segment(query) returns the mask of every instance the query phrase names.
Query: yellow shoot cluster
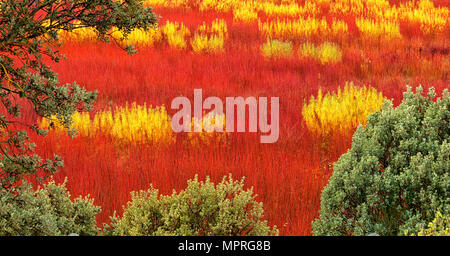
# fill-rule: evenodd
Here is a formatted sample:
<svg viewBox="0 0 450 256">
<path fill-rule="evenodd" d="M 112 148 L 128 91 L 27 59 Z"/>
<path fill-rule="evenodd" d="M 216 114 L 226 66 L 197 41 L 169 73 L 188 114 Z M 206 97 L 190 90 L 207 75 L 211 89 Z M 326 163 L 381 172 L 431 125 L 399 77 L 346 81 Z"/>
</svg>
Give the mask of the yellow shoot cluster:
<svg viewBox="0 0 450 256">
<path fill-rule="evenodd" d="M 171 119 L 164 106 L 153 108 L 145 105 L 141 106 L 133 102 L 130 107 L 127 103 L 125 107 L 116 107 L 114 111 L 109 110 L 97 112 L 92 119 L 89 113 L 85 112 L 75 112 L 72 117 L 73 122 L 71 127 L 76 129 L 79 135 L 85 137 L 93 137 L 101 135 L 110 136 L 120 142 L 139 144 L 145 144 L 147 143 L 168 145 L 176 142 L 176 138 L 171 126 Z M 226 132 L 221 133 L 215 132 L 216 127 L 222 127 L 225 132 L 225 114 L 219 115 L 205 115 L 201 123 L 192 117 L 191 132 L 188 133 L 188 143 L 193 146 L 224 142 L 227 136 Z M 55 116 L 49 119 L 43 118 L 39 123 L 40 129 L 47 129 L 51 127 L 60 133 L 64 132 L 64 126 L 57 121 Z M 203 127 L 202 132 L 194 132 L 196 127 Z"/>
<path fill-rule="evenodd" d="M 287 1 L 285 0 L 280 3 L 275 3 L 279 1 L 272 1 L 268 0 L 264 1 L 240 0 L 203 0 L 199 2 L 198 7 L 200 11 L 204 11 L 213 10 L 219 12 L 227 12 L 231 11 L 234 13 L 239 10 L 245 10 L 248 12 L 252 12 L 255 14 L 262 11 L 268 17 L 286 17 L 292 18 L 302 16 L 313 16 L 318 14 L 320 10 L 316 5 L 314 0 L 306 0 L 303 6 L 299 5 L 296 1 Z M 255 21 L 255 18 L 243 21 L 251 22 Z"/>
<path fill-rule="evenodd" d="M 209 26 L 204 23 L 198 27 L 196 32 L 191 40 L 191 46 L 193 51 L 197 53 L 208 53 L 212 54 L 215 53 L 224 52 L 224 44 L 225 40 L 228 36 L 228 31 L 226 21 L 217 19 Z"/>
<path fill-rule="evenodd" d="M 416 234 L 412 234 L 412 236 L 450 236 L 450 216 L 447 214 L 442 214 L 442 213 L 438 211 L 435 218 L 432 222 L 430 222 L 426 228 L 427 229 L 423 229 Z M 407 231 L 404 235 L 408 235 Z"/>
<path fill-rule="evenodd" d="M 263 12 L 268 18 L 287 18 L 310 17 L 317 17 L 325 10 L 334 15 L 353 15 L 357 17 L 369 17 L 374 21 L 381 23 L 387 22 L 391 24 L 396 24 L 403 20 L 420 24 L 422 30 L 425 34 L 429 34 L 443 31 L 449 20 L 449 11 L 448 7 L 435 7 L 431 0 L 410 1 L 396 5 L 391 5 L 388 0 L 306 0 L 303 5 L 299 5 L 298 1 L 292 0 L 275 1 L 271 0 L 263 0 L 259 1 L 247 0 L 203 0 L 199 1 L 179 0 L 172 0 L 168 1 L 158 0 L 145 1 L 147 5 L 176 8 L 187 8 L 192 7 L 197 8 L 202 11 L 214 10 L 220 12 L 227 12 L 232 11 L 236 21 L 241 21 L 250 23 L 255 22 L 258 18 L 258 12 Z"/>
<path fill-rule="evenodd" d="M 389 21 L 381 22 L 363 18 L 359 18 L 356 20 L 356 24 L 361 33 L 363 37 L 371 39 L 375 38 L 380 39 L 392 39 L 401 38 L 400 27 L 398 23 L 390 22 Z"/>
<path fill-rule="evenodd" d="M 192 50 L 197 53 L 208 53 L 210 54 L 222 52 L 224 51 L 224 39 L 215 35 L 210 35 L 212 36 L 197 34 L 197 32 L 191 40 L 191 42 Z"/>
<path fill-rule="evenodd" d="M 234 22 L 254 23 L 258 22 L 259 32 L 263 38 L 296 41 L 316 36 L 328 38 L 337 38 L 346 36 L 350 33 L 347 23 L 341 20 L 335 20 L 328 22 L 323 16 L 324 12 L 336 16 L 345 16 L 352 15 L 356 17 L 356 24 L 363 38 L 370 41 L 400 39 L 401 35 L 399 24 L 403 22 L 419 24 L 422 32 L 427 35 L 433 35 L 445 32 L 448 25 L 450 11 L 448 7 L 436 7 L 431 0 L 414 0 L 394 5 L 387 0 L 305 0 L 302 6 L 297 0 L 262 0 L 258 1 L 252 0 L 146 0 L 144 4 L 156 7 L 171 8 L 197 8 L 202 11 L 232 12 Z M 189 30 L 181 23 L 168 23 L 160 29 L 154 28 L 148 31 L 136 30 L 131 33 L 123 44 L 130 44 L 150 46 L 159 41 L 165 36 L 170 46 L 179 49 L 186 49 L 189 36 L 194 52 L 223 52 L 223 44 L 227 37 L 226 24 L 222 19 L 211 27 L 204 24 L 197 29 L 196 35 L 190 36 Z M 96 41 L 96 34 L 93 29 L 81 28 L 69 33 L 61 30 L 60 35 L 63 41 Z M 112 32 L 114 39 L 122 39 L 121 32 Z M 268 19 L 262 22 L 258 16 L 261 12 Z"/>
<path fill-rule="evenodd" d="M 346 22 L 341 20 L 333 20 L 332 22 L 331 29 L 331 33 L 335 36 L 345 36 L 348 32 L 348 26 Z"/>
<path fill-rule="evenodd" d="M 119 31 L 114 28 L 111 34 L 112 38 L 125 45 L 131 44 L 138 45 L 150 46 L 162 39 L 162 35 L 160 30 L 156 27 L 155 27 L 148 30 L 136 29 L 131 32 L 126 39 L 122 41 L 124 35 Z M 93 28 L 77 28 L 70 32 L 64 31 L 62 30 L 58 32 L 59 36 L 63 42 L 71 42 L 94 41 L 97 39 L 97 34 Z M 80 22 L 75 22 L 76 24 Z"/>
<path fill-rule="evenodd" d="M 190 35 L 190 31 L 184 24 L 180 24 L 177 22 L 171 22 L 167 21 L 165 25 L 161 28 L 162 32 L 166 37 L 169 45 L 174 48 L 181 49 L 186 49 L 187 45 L 185 37 L 189 36 Z"/>
<path fill-rule="evenodd" d="M 384 0 L 372 0 L 364 2 L 354 0 L 350 1 L 344 0 L 336 0 L 330 7 L 330 12 L 340 14 L 352 13 L 358 16 L 362 16 L 371 17 L 371 22 L 366 21 L 362 22 L 358 26 L 363 25 L 371 27 L 370 30 L 379 32 L 368 33 L 372 36 L 377 37 L 384 33 L 389 34 L 387 38 L 398 38 L 400 33 L 397 24 L 401 21 L 416 23 L 420 24 L 421 31 L 425 34 L 439 33 L 443 31 L 449 20 L 449 9 L 445 7 L 436 8 L 431 0 L 410 1 L 396 6 L 390 6 L 388 1 Z M 363 33 L 367 33 L 367 29 L 360 29 Z"/>
<path fill-rule="evenodd" d="M 206 25 L 208 24 L 204 23 L 197 28 L 197 32 L 201 34 L 210 34 L 215 35 L 219 37 L 226 38 L 228 37 L 228 29 L 226 21 L 222 19 L 217 19 L 213 21 L 212 21 L 211 25 Z"/>
<path fill-rule="evenodd" d="M 240 8 L 238 9 L 234 9 L 233 12 L 233 21 L 236 22 L 252 23 L 257 21 L 258 19 L 258 14 L 255 10 L 248 8 Z"/>
<path fill-rule="evenodd" d="M 268 39 L 267 41 L 261 48 L 262 55 L 267 58 L 276 58 L 274 59 L 283 58 L 288 58 L 292 56 L 293 54 L 293 48 L 292 43 L 288 41 L 284 42 L 276 40 L 270 40 Z"/>
<path fill-rule="evenodd" d="M 265 37 L 273 39 L 282 39 L 293 40 L 301 38 L 310 37 L 316 35 L 324 35 L 331 34 L 331 31 L 326 20 L 324 19 L 307 18 L 305 19 L 301 18 L 297 20 L 280 20 L 264 22 L 258 22 L 259 32 Z"/>
<path fill-rule="evenodd" d="M 329 135 L 333 132 L 344 133 L 348 132 L 355 128 L 360 124 L 365 125 L 367 116 L 375 111 L 380 110 L 384 99 L 381 93 L 370 87 L 355 87 L 351 82 L 346 84 L 343 90 L 339 88 L 337 93 L 329 93 L 323 96 L 320 88 L 316 99 L 313 95 L 309 102 L 303 106 L 302 115 L 309 130 L 315 134 L 323 137 Z"/>
<path fill-rule="evenodd" d="M 157 7 L 174 8 L 188 8 L 191 6 L 190 2 L 192 1 L 190 0 L 144 0 L 143 3 L 147 6 Z"/>
<path fill-rule="evenodd" d="M 360 0 L 337 0 L 330 2 L 329 7 L 330 14 L 331 13 L 337 15 L 350 14 L 359 16 L 363 13 L 364 9 L 364 1 Z"/>
<path fill-rule="evenodd" d="M 168 22 L 160 28 L 155 27 L 149 30 L 143 30 L 137 29 L 132 31 L 125 40 L 122 41 L 124 35 L 119 31 L 114 31 L 110 34 L 118 42 L 125 45 L 131 44 L 141 46 L 150 46 L 162 40 L 163 36 L 171 47 L 179 49 L 187 49 L 187 39 L 191 34 L 190 30 L 182 23 L 166 21 Z M 221 19 L 216 19 L 209 25 L 204 23 L 198 27 L 194 36 L 190 41 L 193 51 L 200 53 L 216 53 L 224 51 L 224 44 L 225 40 L 228 36 L 228 29 L 225 20 Z M 95 41 L 97 37 L 95 31 L 90 28 L 80 28 L 70 32 L 60 31 L 60 36 L 63 41 Z"/>
<path fill-rule="evenodd" d="M 341 61 L 342 57 L 342 53 L 339 47 L 335 44 L 328 42 L 326 42 L 318 46 L 308 43 L 301 45 L 299 49 L 299 56 L 302 57 L 311 58 L 323 64 L 336 63 Z"/>
<path fill-rule="evenodd" d="M 199 6 L 198 6 L 200 11 L 204 11 L 213 10 L 219 12 L 227 12 L 232 10 L 239 5 L 241 1 L 237 0 L 204 0 L 200 1 Z"/>
<path fill-rule="evenodd" d="M 304 5 L 302 6 L 295 2 L 288 3 L 276 4 L 272 2 L 264 2 L 258 4 L 257 9 L 264 12 L 268 17 L 284 17 L 295 18 L 301 16 L 314 16 L 318 14 L 320 10 L 313 1 L 306 1 Z"/>
<path fill-rule="evenodd" d="M 154 28 L 147 30 L 137 29 L 133 30 L 127 37 L 128 38 L 122 41 L 121 40 L 123 39 L 123 35 L 121 32 L 117 30 L 112 33 L 112 37 L 122 44 L 127 45 L 131 44 L 135 45 L 144 46 L 150 46 L 154 45 L 154 43 L 158 42 L 162 39 L 162 35 L 160 29 L 158 28 Z"/>
<path fill-rule="evenodd" d="M 169 144 L 174 142 L 175 138 L 172 131 L 170 118 L 168 115 L 164 106 L 155 108 L 137 105 L 135 102 L 130 105 L 132 106 L 118 107 L 113 111 L 103 111 L 96 113 L 93 119 L 91 119 L 89 113 L 84 112 L 82 113 L 76 112 L 73 116 L 73 122 L 72 127 L 76 129 L 81 136 L 91 137 L 102 134 L 110 136 L 120 141 L 131 143 L 158 143 Z M 51 120 L 43 118 L 38 126 L 41 128 L 46 128 L 50 127 Z M 55 122 L 54 127 L 57 132 L 63 132 L 64 130 L 61 124 Z"/>
<path fill-rule="evenodd" d="M 197 118 L 192 118 L 191 127 L 191 131 L 188 135 L 189 143 L 194 146 L 208 145 L 216 143 L 216 145 L 224 143 L 228 135 L 225 131 L 226 125 L 226 119 L 224 114 L 209 114 L 203 116 L 202 121 L 195 119 Z M 215 128 L 222 128 L 223 132 L 215 132 Z M 195 129 L 203 128 L 202 132 L 195 132 L 194 133 Z"/>
<path fill-rule="evenodd" d="M 412 2 L 405 5 L 400 6 L 398 10 L 399 15 L 401 19 L 407 20 L 415 23 L 419 23 L 421 27 L 421 31 L 425 34 L 439 33 L 443 31 L 449 20 L 449 9 L 444 7 L 436 8 L 432 1 L 426 0 L 422 0 L 416 3 Z"/>
<path fill-rule="evenodd" d="M 63 42 L 71 42 L 90 41 L 94 41 L 97 39 L 97 35 L 94 29 L 90 28 L 86 28 L 84 27 L 82 28 L 78 28 L 72 31 L 73 32 L 69 32 L 62 30 L 58 31 L 58 35 Z M 76 22 L 73 24 L 80 24 L 80 22 Z"/>
</svg>

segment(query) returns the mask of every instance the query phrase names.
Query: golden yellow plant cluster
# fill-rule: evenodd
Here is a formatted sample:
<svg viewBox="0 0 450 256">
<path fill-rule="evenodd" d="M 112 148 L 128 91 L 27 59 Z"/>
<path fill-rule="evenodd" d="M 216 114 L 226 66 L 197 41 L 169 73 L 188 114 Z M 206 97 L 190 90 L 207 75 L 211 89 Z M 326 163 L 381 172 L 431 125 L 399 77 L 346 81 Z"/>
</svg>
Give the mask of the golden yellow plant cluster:
<svg viewBox="0 0 450 256">
<path fill-rule="evenodd" d="M 306 0 L 303 6 L 298 4 L 296 1 L 283 1 L 283 3 L 279 4 L 269 1 L 263 2 L 258 4 L 255 8 L 259 11 L 263 12 L 267 17 L 280 17 L 295 18 L 301 16 L 315 16 L 320 13 L 320 9 L 317 5 L 315 1 L 310 1 Z"/>
<path fill-rule="evenodd" d="M 435 219 L 431 222 L 430 222 L 426 228 L 416 234 L 412 234 L 412 236 L 450 236 L 450 217 L 447 213 L 447 215 L 442 214 L 441 212 L 437 212 L 436 215 Z"/>
<path fill-rule="evenodd" d="M 400 29 L 399 24 L 394 22 L 386 21 L 381 22 L 363 18 L 356 19 L 356 24 L 361 33 L 363 37 L 370 40 L 374 38 L 391 40 L 392 39 L 401 38 Z"/>
<path fill-rule="evenodd" d="M 342 58 L 342 53 L 339 47 L 335 44 L 329 42 L 325 42 L 317 46 L 310 43 L 306 43 L 300 46 L 299 51 L 299 56 L 313 59 L 318 62 L 322 64 L 327 64 L 340 62 Z"/>
<path fill-rule="evenodd" d="M 312 96 L 309 102 L 304 104 L 302 111 L 302 115 L 309 130 L 315 134 L 324 137 L 332 133 L 345 133 L 353 130 L 360 124 L 365 125 L 367 116 L 373 112 L 381 109 L 384 98 L 381 93 L 370 87 L 355 87 L 351 81 L 350 83 L 346 83 L 343 90 L 339 88 L 337 92 L 323 94 L 321 89 L 319 89 L 317 97 Z"/>
<path fill-rule="evenodd" d="M 293 54 L 293 48 L 292 43 L 288 41 L 286 42 L 281 41 L 277 40 L 270 40 L 268 39 L 267 41 L 261 48 L 262 55 L 267 58 L 287 58 L 292 56 Z"/>
<path fill-rule="evenodd" d="M 337 40 L 348 37 L 350 33 L 347 22 L 337 18 L 352 15 L 362 38 L 367 42 L 385 40 L 397 40 L 402 38 L 400 25 L 403 21 L 418 26 L 424 35 L 433 35 L 447 30 L 450 10 L 446 7 L 435 7 L 431 0 L 418 0 L 392 5 L 386 0 L 306 0 L 302 5 L 293 0 L 276 1 L 272 0 L 253 1 L 249 0 L 203 0 L 199 1 L 187 0 L 149 0 L 144 3 L 155 7 L 174 8 L 196 8 L 202 11 L 231 12 L 233 16 L 233 22 L 254 23 L 258 25 L 258 30 L 261 37 L 268 40 L 289 41 L 295 43 L 309 41 L 314 38 L 325 38 L 329 40 Z M 156 27 L 147 31 L 139 30 L 132 31 L 126 40 L 122 44 L 131 44 L 149 46 L 161 41 L 166 41 L 170 47 L 178 49 L 186 49 L 190 47 L 193 52 L 210 54 L 224 52 L 224 47 L 227 36 L 227 25 L 225 20 L 216 20 L 211 24 L 203 24 L 196 28 L 192 28 L 193 34 L 183 23 L 168 21 L 159 28 Z M 93 41 L 96 37 L 95 31 L 91 29 L 81 28 L 69 33 L 61 31 L 61 38 L 66 41 Z M 122 34 L 116 31 L 110 34 L 116 41 L 120 41 Z"/>
<path fill-rule="evenodd" d="M 159 0 L 146 0 L 145 4 L 156 7 L 177 8 L 181 8 L 185 7 L 190 8 L 197 8 L 201 11 L 231 12 L 238 10 L 258 13 L 261 12 L 270 17 L 280 16 L 291 17 L 296 17 L 300 15 L 316 15 L 320 10 L 316 4 L 317 2 L 321 3 L 323 1 L 317 0 L 306 0 L 304 5 L 299 5 L 297 0 L 284 0 L 279 5 L 279 1 L 269 0 L 264 1 L 264 0 L 257 1 L 251 0 L 204 0 L 196 1 L 174 0 L 169 0 L 165 1 Z"/>
<path fill-rule="evenodd" d="M 164 143 L 169 144 L 174 142 L 175 138 L 172 131 L 170 120 L 170 116 L 168 115 L 164 106 L 155 108 L 137 105 L 136 103 L 132 103 L 130 107 L 127 103 L 125 107 L 116 107 L 114 111 L 101 111 L 95 114 L 92 120 L 89 113 L 83 112 L 81 113 L 77 112 L 72 116 L 73 120 L 72 127 L 78 131 L 79 135 L 89 137 L 101 134 L 108 135 L 118 140 L 133 143 Z M 43 118 L 40 124 L 40 128 L 46 128 L 50 126 L 51 120 Z M 54 125 L 56 132 L 63 132 L 64 128 L 55 121 Z"/>
<path fill-rule="evenodd" d="M 195 33 L 193 38 L 191 40 L 191 46 L 193 51 L 197 53 L 215 53 L 224 52 L 224 44 L 225 40 L 228 36 L 228 29 L 225 20 L 221 19 L 217 19 L 212 22 L 211 26 L 204 23 L 198 27 Z"/>
<path fill-rule="evenodd" d="M 155 43 L 163 40 L 166 40 L 169 46 L 176 49 L 187 49 L 187 41 L 191 34 L 190 30 L 183 23 L 166 21 L 164 25 L 160 27 L 156 27 L 146 31 L 144 30 L 135 30 L 130 33 L 125 40 L 122 41 L 123 35 L 120 31 L 113 31 L 111 34 L 112 38 L 121 44 L 126 45 L 131 44 L 141 46 L 151 46 Z M 215 53 L 224 52 L 224 45 L 225 41 L 228 36 L 228 29 L 225 20 L 221 19 L 216 19 L 209 25 L 204 23 L 197 28 L 193 37 L 190 38 L 190 44 L 194 52 L 199 53 Z M 64 42 L 91 41 L 96 41 L 96 34 L 94 30 L 90 28 L 79 28 L 71 32 L 60 31 L 59 35 Z"/>
<path fill-rule="evenodd" d="M 247 8 L 241 8 L 233 10 L 233 21 L 236 22 L 252 23 L 258 20 L 258 14 L 255 10 Z"/>
<path fill-rule="evenodd" d="M 272 18 L 283 19 L 281 25 L 291 26 L 287 20 L 309 17 L 310 26 L 316 26 L 313 20 L 318 18 L 322 13 L 327 12 L 336 16 L 341 16 L 352 15 L 358 18 L 366 17 L 367 21 L 361 21 L 359 26 L 364 34 L 373 35 L 378 38 L 380 29 L 385 30 L 391 35 L 396 35 L 397 27 L 401 21 L 411 22 L 420 24 L 420 28 L 424 34 L 429 34 L 442 32 L 448 23 L 449 17 L 449 9 L 445 7 L 435 7 L 431 0 L 414 0 L 396 5 L 392 5 L 386 0 L 306 0 L 302 5 L 294 0 L 285 0 L 281 1 L 267 0 L 256 1 L 252 0 L 202 0 L 198 1 L 178 0 L 170 0 L 166 1 L 158 0 L 147 0 L 145 4 L 157 7 L 176 8 L 197 8 L 201 11 L 233 12 L 234 21 L 241 22 L 251 23 L 259 21 L 259 14 L 263 14 L 265 17 Z M 285 29 L 279 28 L 279 30 L 285 30 L 290 28 Z M 371 28 L 375 31 L 370 32 Z"/>
<path fill-rule="evenodd" d="M 90 114 L 86 112 L 75 112 L 73 116 L 73 122 L 71 127 L 77 130 L 79 136 L 86 137 L 92 137 L 100 135 L 110 136 L 120 142 L 140 144 L 147 144 L 147 143 L 168 145 L 175 142 L 176 138 L 171 126 L 171 119 L 164 106 L 153 108 L 132 103 L 131 105 L 126 104 L 126 107 L 116 107 L 114 111 L 108 110 L 98 112 L 91 118 Z M 226 132 L 220 133 L 215 132 L 216 127 L 221 127 L 225 128 L 225 116 L 223 115 L 204 115 L 203 121 L 197 121 L 194 117 L 189 124 L 192 131 L 188 133 L 188 143 L 194 146 L 199 145 L 223 143 L 227 136 Z M 56 121 L 56 116 L 49 119 L 43 118 L 39 123 L 40 129 L 47 129 L 51 127 L 58 133 L 64 133 L 64 126 Z M 202 132 L 194 132 L 196 127 L 203 127 Z"/>
<path fill-rule="evenodd" d="M 306 38 L 308 37 L 321 35 L 324 36 L 331 34 L 331 30 L 328 25 L 327 21 L 324 19 L 318 19 L 309 17 L 307 18 L 300 18 L 296 20 L 279 20 L 263 22 L 258 21 L 258 27 L 261 34 L 265 37 L 273 39 L 284 39 L 293 40 L 301 38 Z"/>
<path fill-rule="evenodd" d="M 339 46 L 333 43 L 325 42 L 317 46 L 311 43 L 305 43 L 300 45 L 298 49 L 298 54 L 300 58 L 306 58 L 311 59 L 320 63 L 324 65 L 327 64 L 337 63 L 341 61 L 342 57 L 342 52 Z M 267 58 L 277 59 L 284 58 L 288 58 L 292 57 L 293 53 L 293 46 L 290 41 L 286 41 L 272 40 L 268 39 L 267 42 L 262 45 L 261 50 L 262 55 Z"/>
<path fill-rule="evenodd" d="M 127 39 L 123 40 L 123 34 L 117 30 L 113 30 L 110 34 L 113 40 L 115 40 L 119 43 L 125 45 L 131 44 L 136 45 L 147 46 L 151 46 L 162 39 L 162 34 L 159 28 L 156 27 L 148 30 L 137 29 L 133 30 L 127 37 Z M 90 28 L 86 28 L 78 28 L 70 32 L 64 31 L 62 30 L 58 32 L 59 36 L 63 42 L 73 42 L 94 41 L 97 39 L 97 35 L 94 29 Z"/>
<path fill-rule="evenodd" d="M 448 24 L 450 11 L 449 9 L 444 7 L 438 8 L 435 7 L 432 1 L 428 0 L 423 0 L 418 2 L 410 2 L 406 4 L 401 6 L 393 11 L 399 13 L 395 16 L 401 20 L 405 20 L 416 23 L 420 23 L 421 31 L 425 34 L 429 34 L 438 33 L 442 32 L 447 24 Z"/>
<path fill-rule="evenodd" d="M 391 6 L 387 0 L 373 0 L 359 1 L 337 0 L 332 4 L 330 6 L 330 13 L 339 15 L 342 14 L 352 14 L 361 17 L 361 16 L 370 17 L 373 23 L 389 23 L 397 24 L 401 21 L 416 23 L 420 24 L 420 28 L 424 34 L 438 33 L 442 32 L 448 22 L 449 16 L 449 9 L 445 7 L 435 7 L 432 1 L 428 0 L 412 1 Z"/>
<path fill-rule="evenodd" d="M 201 121 L 196 119 L 197 118 L 192 118 L 191 126 L 191 130 L 188 134 L 189 143 L 194 146 L 198 146 L 215 143 L 217 145 L 223 145 L 226 141 L 228 135 L 225 131 L 226 125 L 226 118 L 224 114 L 204 114 Z M 193 131 L 200 128 L 204 131 L 199 133 Z M 225 132 L 215 132 L 216 129 L 221 129 Z"/>
<path fill-rule="evenodd" d="M 186 49 L 187 45 L 186 41 L 186 37 L 190 36 L 190 30 L 182 23 L 175 22 L 171 22 L 167 21 L 165 25 L 161 29 L 163 33 L 166 37 L 169 45 L 174 48 L 181 49 Z"/>
<path fill-rule="evenodd" d="M 148 6 L 158 7 L 173 8 L 189 8 L 191 0 L 143 0 L 144 4 Z"/>
<path fill-rule="evenodd" d="M 76 42 L 85 41 L 95 41 L 97 37 L 96 31 L 91 28 L 87 28 L 81 27 L 83 28 L 78 28 L 71 32 L 63 31 L 64 30 L 59 31 L 58 35 L 61 39 L 61 40 L 65 42 L 70 41 Z M 81 23 L 78 21 L 74 23 L 76 25 Z"/>
<path fill-rule="evenodd" d="M 258 21 L 258 25 L 259 31 L 262 36 L 274 39 L 287 39 L 292 40 L 305 39 L 314 36 L 319 36 L 328 38 L 333 37 L 337 37 L 341 38 L 346 36 L 348 33 L 348 24 L 344 21 L 334 19 L 331 23 L 328 23 L 325 18 L 317 19 L 319 18 L 306 17 L 308 18 L 299 18 L 295 20 L 284 20 L 276 19 L 278 20 L 264 22 Z"/>
</svg>

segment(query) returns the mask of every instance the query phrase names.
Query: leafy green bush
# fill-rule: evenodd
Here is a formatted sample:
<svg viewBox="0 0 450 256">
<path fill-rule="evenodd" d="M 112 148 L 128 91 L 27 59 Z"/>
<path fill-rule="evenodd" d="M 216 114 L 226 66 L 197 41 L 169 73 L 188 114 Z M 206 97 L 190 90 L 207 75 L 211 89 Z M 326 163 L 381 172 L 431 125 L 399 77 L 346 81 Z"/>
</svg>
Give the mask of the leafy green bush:
<svg viewBox="0 0 450 256">
<path fill-rule="evenodd" d="M 114 235 L 202 235 L 209 236 L 213 235 L 220 236 L 259 235 L 277 235 L 278 231 L 275 226 L 272 230 L 262 218 L 264 213 L 262 203 L 256 202 L 252 189 L 243 191 L 244 184 L 242 179 L 240 182 L 234 181 L 230 175 L 228 179 L 224 178 L 217 186 L 207 177 L 205 182 L 200 182 L 196 176 L 193 180 L 189 180 L 187 188 L 178 193 L 174 192 L 170 195 L 159 195 L 158 191 L 151 186 L 148 191 L 132 192 L 132 199 L 124 209 L 123 218 L 113 217 L 111 227 L 107 227 L 107 234 Z"/>
<path fill-rule="evenodd" d="M 69 193 L 64 184 L 58 186 L 52 181 L 43 187 L 35 191 L 30 184 L 25 184 L 10 191 L 5 189 L 0 189 L 0 236 L 50 236 L 67 235 L 74 233 L 81 235 L 95 235 L 99 234 L 99 230 L 96 225 L 95 215 L 100 212 L 100 208 L 93 205 L 92 200 L 80 197 L 71 202 Z"/>
<path fill-rule="evenodd" d="M 395 109 L 391 102 L 386 102 L 381 111 L 376 112 L 368 117 L 366 128 L 359 127 L 353 137 L 352 148 L 335 163 L 333 175 L 321 194 L 321 206 L 319 219 L 313 221 L 313 235 L 366 235 L 374 232 L 381 235 L 400 235 L 416 233 L 434 218 L 436 211 L 448 215 L 450 197 L 448 192 L 450 163 L 450 103 L 449 92 L 445 90 L 442 97 L 432 101 L 436 96 L 433 88 L 429 90 L 428 97 L 422 96 L 422 88 L 419 86 L 415 95 L 409 87 L 404 96 L 403 102 Z"/>
</svg>

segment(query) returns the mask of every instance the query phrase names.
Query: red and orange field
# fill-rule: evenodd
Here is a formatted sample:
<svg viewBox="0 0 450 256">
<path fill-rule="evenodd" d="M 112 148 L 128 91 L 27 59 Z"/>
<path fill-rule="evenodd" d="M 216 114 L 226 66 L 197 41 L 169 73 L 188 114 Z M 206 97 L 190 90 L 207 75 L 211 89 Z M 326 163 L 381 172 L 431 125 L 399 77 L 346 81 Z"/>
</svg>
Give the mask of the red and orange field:
<svg viewBox="0 0 450 256">
<path fill-rule="evenodd" d="M 136 46 L 138 53 L 131 56 L 121 49 L 122 44 L 97 42 L 92 31 L 84 30 L 59 34 L 65 44 L 60 49 L 68 58 L 52 66 L 63 83 L 76 82 L 89 90 L 98 90 L 98 97 L 93 112 L 75 114 L 73 126 L 79 131 L 75 138 L 70 138 L 57 126 L 45 138 L 36 136 L 31 139 L 37 143 L 37 153 L 44 158 L 58 154 L 64 159 L 64 166 L 54 179 L 60 182 L 68 178 L 67 187 L 73 196 L 90 194 L 102 209 L 97 222 L 107 224 L 114 210 L 120 214 L 132 191 L 149 188 L 150 183 L 164 194 L 185 188 L 187 180 L 198 174 L 201 179 L 210 176 L 215 183 L 230 172 L 237 180 L 245 176 L 246 188 L 253 187 L 264 207 L 266 220 L 280 229 L 280 235 L 311 235 L 311 223 L 318 215 L 321 191 L 332 173 L 333 163 L 350 147 L 352 134 L 360 123 L 364 125 L 367 115 L 381 108 L 384 99 L 389 99 L 398 105 L 407 86 L 435 87 L 438 95 L 450 85 L 450 2 L 446 0 L 403 1 L 399 0 L 266 0 L 255 1 L 233 0 L 152 0 L 144 2 L 154 7 L 154 12 L 161 16 L 158 27 L 148 31 L 134 31 L 127 40 Z M 274 144 L 260 144 L 258 133 L 173 133 L 169 119 L 176 112 L 169 107 L 176 96 L 185 96 L 192 99 L 195 88 L 202 89 L 204 98 L 212 95 L 223 99 L 230 96 L 280 97 L 280 139 Z M 48 126 L 48 120 L 38 120 L 41 126 Z M 31 119 L 35 118 L 31 111 L 23 114 Z"/>
</svg>

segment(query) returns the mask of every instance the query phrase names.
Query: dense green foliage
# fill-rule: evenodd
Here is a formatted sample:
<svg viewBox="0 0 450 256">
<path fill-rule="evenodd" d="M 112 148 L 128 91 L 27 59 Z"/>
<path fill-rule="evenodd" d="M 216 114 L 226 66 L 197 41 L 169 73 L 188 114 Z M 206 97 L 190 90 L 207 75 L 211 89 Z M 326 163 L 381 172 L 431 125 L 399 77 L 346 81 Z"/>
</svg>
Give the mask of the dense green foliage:
<svg viewBox="0 0 450 256">
<path fill-rule="evenodd" d="M 313 222 L 313 234 L 318 235 L 366 235 L 374 232 L 381 235 L 400 235 L 416 233 L 432 221 L 437 211 L 448 216 L 450 195 L 448 191 L 450 164 L 450 99 L 448 90 L 444 91 L 442 97 L 434 100 L 436 96 L 433 88 L 428 92 L 428 96 L 423 96 L 420 86 L 414 94 L 409 87 L 401 104 L 394 109 L 391 102 L 386 102 L 381 110 L 369 116 L 366 127 L 359 127 L 353 137 L 352 148 L 335 163 L 333 175 L 322 193 L 321 202 L 320 217 Z"/>
<path fill-rule="evenodd" d="M 262 220 L 264 211 L 262 204 L 256 201 L 252 190 L 243 190 L 244 183 L 233 180 L 231 176 L 224 178 L 219 184 L 215 185 L 207 178 L 205 182 L 198 181 L 197 177 L 189 181 L 187 188 L 178 193 L 174 191 L 172 195 L 160 195 L 158 191 L 152 187 L 147 191 L 132 192 L 132 199 L 124 209 L 123 218 L 113 217 L 109 233 L 113 235 L 181 235 L 230 236 L 257 235 L 277 235 L 278 231 L 275 227 L 271 229 L 266 222 Z"/>
<path fill-rule="evenodd" d="M 113 27 L 122 32 L 125 38 L 134 28 L 147 29 L 156 24 L 157 18 L 150 7 L 145 7 L 141 0 L 116 1 L 112 0 L 45 0 L 41 1 L 31 0 L 1 0 L 0 5 L 0 160 L 0 186 L 4 189 L 11 189 L 26 174 L 36 174 L 38 170 L 43 170 L 44 174 L 54 173 L 63 163 L 58 156 L 51 160 L 43 161 L 35 154 L 31 154 L 35 146 L 29 142 L 26 130 L 30 129 L 42 135 L 47 131 L 38 129 L 35 123 L 25 123 L 20 118 L 20 109 L 24 106 L 33 108 L 39 116 L 50 118 L 54 115 L 69 130 L 72 115 L 76 110 L 90 110 L 97 93 L 88 91 L 76 84 L 60 85 L 56 74 L 44 60 L 48 59 L 57 63 L 63 56 L 58 51 L 59 44 L 58 31 L 72 31 L 77 28 L 88 27 L 94 28 L 101 40 L 108 41 Z M 131 54 L 135 50 L 131 45 L 126 48 Z M 71 135 L 75 131 L 70 130 Z"/>
<path fill-rule="evenodd" d="M 36 235 L 43 236 L 68 235 L 72 233 L 83 235 L 98 235 L 99 233 L 96 223 L 95 215 L 100 212 L 100 208 L 93 205 L 92 199 L 79 197 L 72 201 L 70 195 L 65 186 L 65 184 L 57 185 L 52 181 L 40 189 L 34 191 L 30 184 L 26 184 L 15 188 L 9 191 L 4 189 L 0 190 L 0 236 L 27 236 Z"/>
</svg>

